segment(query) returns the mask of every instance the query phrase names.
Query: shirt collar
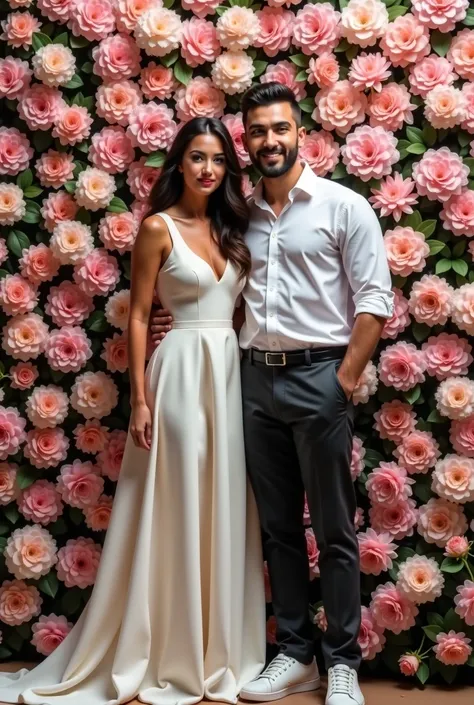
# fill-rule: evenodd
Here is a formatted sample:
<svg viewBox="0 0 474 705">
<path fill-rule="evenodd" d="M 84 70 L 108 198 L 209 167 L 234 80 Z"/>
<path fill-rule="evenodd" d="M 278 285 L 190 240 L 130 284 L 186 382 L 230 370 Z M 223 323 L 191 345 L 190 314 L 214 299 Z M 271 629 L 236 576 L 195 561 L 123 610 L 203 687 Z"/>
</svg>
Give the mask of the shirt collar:
<svg viewBox="0 0 474 705">
<path fill-rule="evenodd" d="M 303 193 L 309 196 L 316 195 L 318 178 L 314 173 L 307 163 L 303 161 L 304 168 L 296 184 L 289 192 L 289 198 L 290 202 L 293 202 L 295 196 L 299 193 Z M 266 202 L 263 197 L 263 182 L 261 178 L 257 183 L 252 194 L 249 198 L 249 204 L 255 203 L 259 207 L 265 206 Z"/>
</svg>

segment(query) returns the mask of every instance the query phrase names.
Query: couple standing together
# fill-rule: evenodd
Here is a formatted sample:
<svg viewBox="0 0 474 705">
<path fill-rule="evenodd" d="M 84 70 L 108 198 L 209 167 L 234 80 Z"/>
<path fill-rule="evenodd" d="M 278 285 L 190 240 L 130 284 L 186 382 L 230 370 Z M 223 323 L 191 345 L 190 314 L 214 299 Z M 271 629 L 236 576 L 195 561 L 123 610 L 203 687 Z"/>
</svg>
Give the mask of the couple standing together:
<svg viewBox="0 0 474 705">
<path fill-rule="evenodd" d="M 350 470 L 353 428 L 351 394 L 392 312 L 391 284 L 379 222 L 365 199 L 350 190 L 317 176 L 297 158 L 304 137 L 299 106 L 289 88 L 275 83 L 254 86 L 245 94 L 242 104 L 246 146 L 253 163 L 263 176 L 248 203 L 241 194 L 242 177 L 231 138 L 218 119 L 194 119 L 181 128 L 152 193 L 150 214 L 141 226 L 132 257 L 129 341 L 132 412 L 123 463 L 96 583 L 90 601 L 73 630 L 52 655 L 32 671 L 0 677 L 0 701 L 65 705 L 117 705 L 135 698 L 153 705 L 192 705 L 204 698 L 234 704 L 238 697 L 259 702 L 319 688 L 320 680 L 314 655 L 309 610 L 309 571 L 303 516 L 305 491 L 320 553 L 321 589 L 328 625 L 321 644 L 329 676 L 326 705 L 364 705 L 358 683 L 360 610 L 358 545 L 354 524 L 356 505 Z M 260 538 L 268 567 L 280 654 L 265 668 L 265 611 Z M 155 291 L 163 308 L 152 321 L 156 347 L 145 371 L 147 330 Z M 235 329 L 240 327 L 241 362 Z"/>
</svg>

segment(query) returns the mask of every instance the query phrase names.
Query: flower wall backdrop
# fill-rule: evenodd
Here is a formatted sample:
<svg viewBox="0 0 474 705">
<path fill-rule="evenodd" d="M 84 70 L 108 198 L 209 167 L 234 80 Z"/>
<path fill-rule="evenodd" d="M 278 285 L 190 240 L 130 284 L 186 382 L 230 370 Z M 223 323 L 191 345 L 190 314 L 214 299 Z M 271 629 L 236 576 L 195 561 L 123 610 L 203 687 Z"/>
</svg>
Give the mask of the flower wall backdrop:
<svg viewBox="0 0 474 705">
<path fill-rule="evenodd" d="M 0 130 L 0 322 L 2 350 L 0 404 L 0 597 L 1 657 L 15 659 L 49 654 L 61 642 L 87 602 L 95 578 L 119 472 L 129 414 L 126 337 L 131 250 L 148 195 L 180 123 L 200 114 L 220 117 L 232 133 L 250 192 L 256 179 L 241 141 L 240 94 L 254 81 L 279 80 L 295 89 L 309 135 L 301 154 L 319 176 L 340 180 L 369 197 L 381 220 L 396 298 L 395 316 L 386 324 L 379 352 L 360 380 L 355 397 L 358 414 L 352 469 L 360 506 L 355 519 L 359 532 L 364 607 L 360 639 L 366 666 L 374 670 L 382 663 L 395 672 L 451 682 L 474 666 L 474 564 L 472 553 L 474 503 L 474 381 L 471 337 L 474 327 L 474 184 L 474 11 L 467 0 L 336 0 L 313 4 L 298 0 L 225 0 L 115 0 L 0 0 L 1 27 L 0 70 L 1 125 Z M 318 548 L 309 525 L 307 535 L 312 578 L 318 576 Z M 317 636 L 326 628 L 324 608 L 316 599 L 311 609 Z M 269 607 L 268 640 L 273 642 L 275 625 Z"/>
</svg>

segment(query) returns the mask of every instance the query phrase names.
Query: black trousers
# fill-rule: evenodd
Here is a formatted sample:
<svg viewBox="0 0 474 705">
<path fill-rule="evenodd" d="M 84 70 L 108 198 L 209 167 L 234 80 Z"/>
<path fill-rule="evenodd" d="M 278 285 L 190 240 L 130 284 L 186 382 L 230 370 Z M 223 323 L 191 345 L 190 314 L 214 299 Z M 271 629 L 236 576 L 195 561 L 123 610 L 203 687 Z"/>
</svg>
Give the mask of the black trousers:
<svg viewBox="0 0 474 705">
<path fill-rule="evenodd" d="M 360 626 L 360 581 L 358 544 L 354 523 L 356 500 L 350 469 L 353 429 L 353 405 L 347 398 L 336 374 L 341 361 L 339 352 L 339 359 L 331 359 L 331 355 L 310 365 L 271 367 L 242 359 L 242 384 L 247 468 L 258 506 L 272 593 L 273 607 L 278 626 L 277 639 L 283 652 L 303 663 L 310 663 L 315 654 L 309 612 L 309 568 L 303 519 L 304 495 L 306 491 L 311 519 L 320 552 L 319 562 L 322 597 L 329 627 L 323 637 L 322 646 L 326 667 L 341 663 L 358 670 L 362 656 L 357 642 Z"/>
</svg>

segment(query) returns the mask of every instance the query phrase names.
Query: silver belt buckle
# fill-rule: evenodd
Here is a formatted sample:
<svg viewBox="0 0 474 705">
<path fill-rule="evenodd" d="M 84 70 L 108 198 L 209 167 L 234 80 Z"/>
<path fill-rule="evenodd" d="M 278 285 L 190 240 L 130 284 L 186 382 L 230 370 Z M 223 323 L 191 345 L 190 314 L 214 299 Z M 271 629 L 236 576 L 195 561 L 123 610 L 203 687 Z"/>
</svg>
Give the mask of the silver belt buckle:
<svg viewBox="0 0 474 705">
<path fill-rule="evenodd" d="M 268 366 L 286 366 L 286 355 L 284 352 L 280 353 L 276 353 L 266 352 L 265 355 L 265 364 Z M 280 362 L 275 362 L 271 361 L 271 358 L 275 358 L 275 357 L 280 359 Z"/>
</svg>

